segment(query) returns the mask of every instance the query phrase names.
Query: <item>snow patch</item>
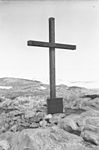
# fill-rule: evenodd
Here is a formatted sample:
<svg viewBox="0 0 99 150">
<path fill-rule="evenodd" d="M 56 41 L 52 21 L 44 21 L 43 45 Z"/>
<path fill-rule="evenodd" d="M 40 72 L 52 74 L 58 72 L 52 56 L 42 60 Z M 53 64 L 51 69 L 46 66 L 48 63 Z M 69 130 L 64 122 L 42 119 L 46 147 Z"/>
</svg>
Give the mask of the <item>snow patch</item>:
<svg viewBox="0 0 99 150">
<path fill-rule="evenodd" d="M 70 87 L 73 86 L 82 87 L 90 89 L 99 89 L 99 79 L 95 80 L 89 81 L 91 80 L 87 81 L 72 81 L 58 80 L 57 84 L 58 83 L 57 85 L 62 84 L 64 84 Z"/>
<path fill-rule="evenodd" d="M 40 89 L 45 90 L 46 88 L 47 87 L 41 86 L 40 85 Z"/>
<path fill-rule="evenodd" d="M 13 87 L 11 86 L 0 86 L 0 89 L 11 89 Z"/>
</svg>

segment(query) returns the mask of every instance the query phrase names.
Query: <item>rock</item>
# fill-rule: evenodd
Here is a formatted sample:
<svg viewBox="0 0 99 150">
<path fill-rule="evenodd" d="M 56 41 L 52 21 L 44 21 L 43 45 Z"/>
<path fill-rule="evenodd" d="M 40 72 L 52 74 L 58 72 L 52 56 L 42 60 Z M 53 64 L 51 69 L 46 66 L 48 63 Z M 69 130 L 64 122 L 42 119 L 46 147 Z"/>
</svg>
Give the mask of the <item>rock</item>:
<svg viewBox="0 0 99 150">
<path fill-rule="evenodd" d="M 81 128 L 78 124 L 78 121 L 80 116 L 78 115 L 72 115 L 68 116 L 60 120 L 58 123 L 59 128 L 60 128 L 70 133 L 75 134 L 79 136 L 80 136 L 81 132 Z"/>
<path fill-rule="evenodd" d="M 39 123 L 42 119 L 43 121 L 44 115 L 42 112 L 37 112 L 39 113 L 35 113 L 34 116 L 30 117 L 30 119 L 28 118 L 26 119 L 29 119 L 31 123 L 32 122 Z"/>
<path fill-rule="evenodd" d="M 7 150 L 11 147 L 10 146 L 7 140 L 0 140 L 0 146 L 2 149 L 3 150 Z"/>
<path fill-rule="evenodd" d="M 79 115 L 85 112 L 86 112 L 86 110 L 81 108 L 75 108 L 77 109 L 73 108 L 66 108 L 66 106 L 64 110 L 66 111 L 64 112 L 66 116 L 68 115 L 75 114 L 79 114 Z"/>
<path fill-rule="evenodd" d="M 59 114 L 53 114 L 51 118 L 49 119 L 45 119 L 52 125 L 58 125 L 58 123 L 59 123 L 61 119 L 65 117 L 65 114 L 61 113 L 57 113 Z"/>
<path fill-rule="evenodd" d="M 52 149 L 55 150 L 62 150 L 66 149 L 67 145 L 71 143 L 71 145 L 75 143 L 79 143 L 83 140 L 79 137 L 79 138 L 76 136 L 70 136 L 72 135 L 66 132 L 65 134 L 63 130 L 56 127 L 52 127 L 54 128 L 38 129 L 32 130 L 26 129 L 28 130 L 24 130 L 19 134 L 18 139 L 18 140 L 15 144 L 15 148 L 17 149 L 10 149 L 13 150 L 23 150 L 27 148 L 29 149 L 38 150 L 49 150 L 47 149 L 52 150 Z"/>
<path fill-rule="evenodd" d="M 29 111 L 25 111 L 25 118 L 30 118 L 34 117 L 35 113 L 34 111 L 31 111 L 27 110 Z"/>
<path fill-rule="evenodd" d="M 73 130 L 77 130 L 78 128 L 77 124 L 75 122 L 72 118 L 68 117 L 66 118 L 65 118 L 61 120 L 60 121 L 58 125 L 61 127 L 59 128 L 64 128 L 64 129 L 68 126 L 70 126 Z"/>
<path fill-rule="evenodd" d="M 85 122 L 87 125 L 91 125 L 97 127 L 99 127 L 99 117 L 90 117 L 86 118 Z"/>
<path fill-rule="evenodd" d="M 94 132 L 88 130 L 84 130 L 81 134 L 81 138 L 82 136 L 84 140 L 92 144 L 97 146 L 98 145 L 99 147 L 99 132 L 98 134 Z"/>
<path fill-rule="evenodd" d="M 42 127 L 46 127 L 47 125 L 47 121 L 45 120 L 43 120 L 39 122 L 40 126 Z"/>
<path fill-rule="evenodd" d="M 79 127 L 82 132 L 84 129 L 89 130 L 89 129 L 93 131 L 97 130 L 98 132 L 99 130 L 99 111 L 97 111 L 90 109 L 92 110 L 87 111 L 80 115 L 79 116 L 79 117 L 75 119 L 76 123 Z"/>
<path fill-rule="evenodd" d="M 93 117 L 95 116 L 89 117 L 87 115 L 85 119 L 84 117 L 83 123 L 83 127 L 81 131 L 81 135 L 84 139 L 84 140 L 89 142 L 95 145 L 99 145 L 99 117 Z"/>
<path fill-rule="evenodd" d="M 14 124 L 16 125 L 13 125 L 10 129 L 10 131 L 15 132 L 19 131 L 18 130 L 18 125 Z"/>
<path fill-rule="evenodd" d="M 0 135 L 0 145 L 2 148 L 2 150 L 11 150 L 12 146 L 15 142 L 17 137 L 17 134 L 15 133 L 10 132 L 6 132 Z"/>
<path fill-rule="evenodd" d="M 90 150 L 81 143 L 83 142 L 82 138 L 64 131 L 65 130 L 60 129 L 56 126 L 52 126 L 54 127 L 41 128 L 35 129 L 26 129 L 21 131 L 16 134 L 15 133 L 13 134 L 9 132 L 10 133 L 6 133 L 1 136 L 0 135 L 0 139 L 5 140 L 7 140 L 8 144 L 10 148 L 10 150 L 53 150 L 80 150 L 78 149 L 86 150 Z"/>
<path fill-rule="evenodd" d="M 39 128 L 40 126 L 40 124 L 38 123 L 32 122 L 34 123 L 30 124 L 30 128 Z"/>
<path fill-rule="evenodd" d="M 99 111 L 99 98 L 89 99 L 91 100 L 85 100 L 85 97 L 83 102 L 83 99 L 82 102 L 81 107 L 84 108 L 90 108 L 88 109 L 92 108 L 91 109 Z"/>
<path fill-rule="evenodd" d="M 49 114 L 45 116 L 44 119 L 51 119 L 52 118 L 52 114 Z"/>
</svg>

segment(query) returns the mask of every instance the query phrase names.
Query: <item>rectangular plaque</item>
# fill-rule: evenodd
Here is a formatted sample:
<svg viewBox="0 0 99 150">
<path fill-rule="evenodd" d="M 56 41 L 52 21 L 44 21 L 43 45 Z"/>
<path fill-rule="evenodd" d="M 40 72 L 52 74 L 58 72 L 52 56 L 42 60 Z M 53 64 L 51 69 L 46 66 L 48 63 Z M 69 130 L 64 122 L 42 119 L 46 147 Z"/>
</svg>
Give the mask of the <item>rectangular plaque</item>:
<svg viewBox="0 0 99 150">
<path fill-rule="evenodd" d="M 52 99 L 47 99 L 47 113 L 49 114 L 62 113 L 63 113 L 63 98 L 54 98 Z"/>
</svg>

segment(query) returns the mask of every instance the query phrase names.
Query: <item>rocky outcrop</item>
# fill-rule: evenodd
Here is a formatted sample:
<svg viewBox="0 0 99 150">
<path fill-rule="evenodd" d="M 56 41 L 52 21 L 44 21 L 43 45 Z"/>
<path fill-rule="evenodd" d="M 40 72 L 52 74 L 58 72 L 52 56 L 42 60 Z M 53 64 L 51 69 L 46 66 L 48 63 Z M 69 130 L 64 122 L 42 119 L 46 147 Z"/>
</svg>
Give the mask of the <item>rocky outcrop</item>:
<svg viewBox="0 0 99 150">
<path fill-rule="evenodd" d="M 56 150 L 78 150 L 80 149 L 89 150 L 89 147 L 86 147 L 83 143 L 83 142 L 82 138 L 77 136 L 78 135 L 73 135 L 67 132 L 63 132 L 65 131 L 61 129 L 56 126 L 52 126 L 54 127 L 43 128 L 35 129 L 26 129 L 22 131 L 19 133 L 13 134 L 9 133 L 9 132 L 4 134 L 0 136 L 0 145 L 2 149 L 9 150 L 9 149 L 12 150 L 53 150 L 51 149 Z M 93 148 L 94 150 L 94 147 Z"/>
<path fill-rule="evenodd" d="M 12 79 L 11 82 L 7 79 L 2 79 L 2 85 L 4 80 L 4 85 L 8 85 L 14 87 L 13 89 L 5 90 L 1 90 L 0 107 L 0 150 L 4 149 L 5 150 L 53 150 L 98 150 L 99 148 L 99 91 L 91 90 L 83 88 L 75 87 L 69 87 L 62 85 L 57 87 L 57 95 L 64 98 L 63 102 L 64 106 L 64 112 L 61 114 L 47 114 L 47 109 L 46 100 L 48 96 L 49 90 L 48 85 L 44 85 L 41 83 L 36 81 L 34 82 L 30 82 L 22 80 L 22 85 L 19 80 Z M 40 88 L 41 86 L 46 88 Z"/>
</svg>

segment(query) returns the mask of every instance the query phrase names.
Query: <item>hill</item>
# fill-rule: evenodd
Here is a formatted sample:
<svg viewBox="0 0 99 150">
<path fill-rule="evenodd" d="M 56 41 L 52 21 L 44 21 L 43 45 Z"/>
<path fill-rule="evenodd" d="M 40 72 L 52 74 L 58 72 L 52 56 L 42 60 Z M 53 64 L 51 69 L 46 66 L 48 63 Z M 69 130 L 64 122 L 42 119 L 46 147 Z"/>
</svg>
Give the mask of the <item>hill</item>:
<svg viewBox="0 0 99 150">
<path fill-rule="evenodd" d="M 33 150 L 57 150 L 73 150 L 71 149 L 78 150 L 99 150 L 99 89 L 89 89 L 75 86 L 69 87 L 66 85 L 58 85 L 56 88 L 57 93 L 57 97 L 63 97 L 64 112 L 61 115 L 60 113 L 56 114 L 47 114 L 47 107 L 46 100 L 49 96 L 49 85 L 41 83 L 40 81 L 36 81 L 24 79 L 12 78 L 0 78 L 0 87 L 6 87 L 0 89 L 0 148 L 7 150 Z M 9 86 L 11 88 L 5 88 Z"/>
</svg>

